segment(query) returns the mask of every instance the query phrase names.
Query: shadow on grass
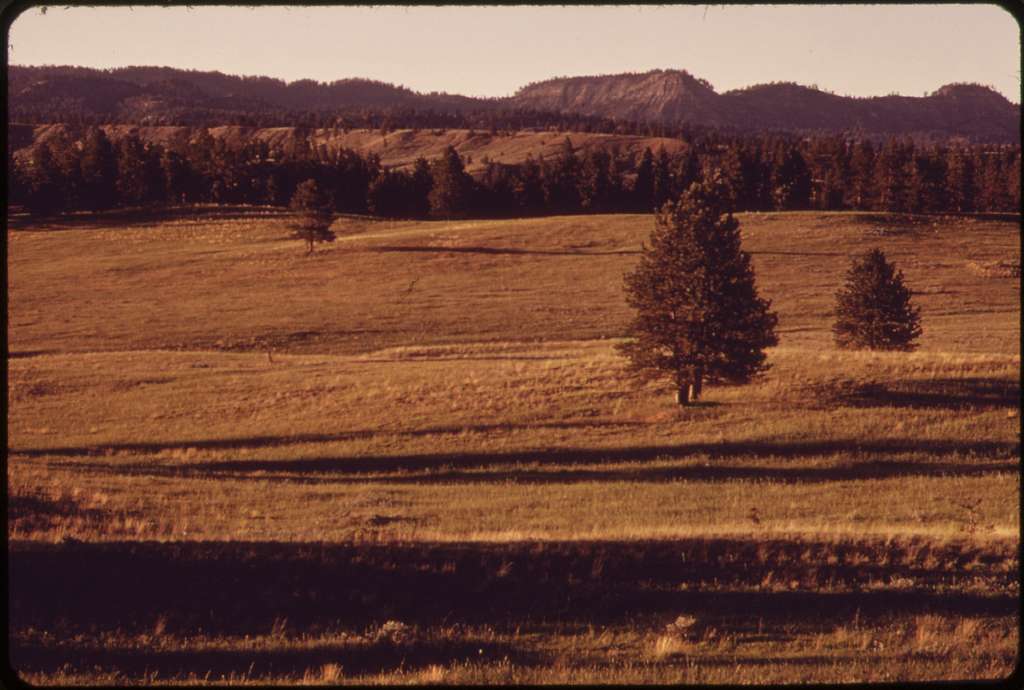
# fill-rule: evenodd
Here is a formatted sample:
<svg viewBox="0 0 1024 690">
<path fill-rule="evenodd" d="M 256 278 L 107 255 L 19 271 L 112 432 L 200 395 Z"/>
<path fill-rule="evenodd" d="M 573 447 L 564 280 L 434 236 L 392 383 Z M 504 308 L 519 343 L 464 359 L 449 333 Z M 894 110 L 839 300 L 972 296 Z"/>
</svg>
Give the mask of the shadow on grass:
<svg viewBox="0 0 1024 690">
<path fill-rule="evenodd" d="M 442 254 L 453 253 L 485 254 L 490 255 L 541 255 L 564 256 L 601 256 L 624 255 L 640 255 L 640 250 L 610 250 L 604 251 L 582 250 L 537 250 L 506 247 L 464 246 L 416 246 L 386 245 L 372 247 L 365 250 L 376 253 L 438 253 Z"/>
<path fill-rule="evenodd" d="M 470 432 L 481 433 L 522 429 L 577 429 L 603 427 L 645 426 L 644 422 L 626 421 L 595 421 L 538 422 L 520 423 L 473 424 L 429 427 L 406 430 L 371 429 L 344 431 L 331 434 L 300 434 L 277 436 L 259 436 L 218 439 L 201 439 L 154 443 L 120 443 L 91 446 L 70 446 L 43 448 L 9 449 L 9 453 L 35 457 L 50 455 L 75 456 L 102 456 L 112 452 L 155 453 L 179 449 L 224 450 L 271 447 L 308 443 L 322 443 L 353 440 L 383 435 L 414 437 Z"/>
<path fill-rule="evenodd" d="M 57 354 L 58 350 L 23 350 L 19 351 L 12 351 L 8 352 L 8 359 L 27 358 L 52 354 Z"/>
<path fill-rule="evenodd" d="M 305 483 L 371 482 L 409 483 L 452 483 L 510 481 L 529 483 L 556 483 L 598 481 L 650 481 L 692 480 L 703 481 L 753 480 L 796 483 L 921 476 L 979 476 L 987 473 L 1019 471 L 1019 462 L 1008 459 L 1019 455 L 1019 443 L 990 441 L 978 442 L 909 440 L 905 439 L 867 443 L 851 439 L 825 442 L 742 442 L 608 448 L 555 448 L 494 453 L 437 453 L 388 456 L 380 455 L 315 457 L 311 458 L 227 460 L 165 464 L 117 460 L 106 462 L 56 462 L 52 465 L 131 475 L 149 476 L 254 478 L 264 482 L 278 474 L 280 479 Z M 788 459 L 836 455 L 842 453 L 862 456 L 918 453 L 935 457 L 954 456 L 956 461 L 876 459 L 861 459 L 824 467 L 745 466 L 704 464 L 681 467 L 647 467 L 607 468 L 586 466 L 613 463 L 638 463 L 689 459 L 778 458 Z M 96 448 L 77 454 L 74 449 L 30 450 L 29 455 L 96 455 Z M 516 465 L 554 465 L 558 469 L 547 470 Z"/>
<path fill-rule="evenodd" d="M 749 251 L 748 254 L 752 256 L 802 256 L 842 257 L 845 258 L 850 255 L 842 252 L 807 252 L 785 251 Z"/>
<path fill-rule="evenodd" d="M 1003 616 L 1017 611 L 1015 543 L 928 543 L 879 539 L 842 542 L 769 539 L 699 538 L 651 542 L 377 543 L 339 544 L 254 542 L 200 542 L 12 543 L 9 552 L 9 609 L 11 630 L 58 629 L 63 636 L 81 629 L 116 629 L 131 635 L 151 631 L 158 619 L 168 634 L 236 635 L 267 634 L 281 621 L 310 635 L 338 629 L 362 629 L 392 620 L 415 626 L 490 625 L 510 630 L 523 621 L 614 625 L 643 620 L 663 626 L 682 613 L 713 619 L 725 629 L 749 631 L 766 624 L 777 630 L 789 623 L 826 628 L 857 613 L 864 619 L 928 612 L 964 616 Z M 983 593 L 962 591 L 963 582 L 976 582 Z M 897 589 L 887 583 L 909 581 Z"/>
<path fill-rule="evenodd" d="M 514 478 L 518 475 L 542 477 L 544 471 L 522 470 L 507 467 L 526 464 L 582 466 L 612 463 L 637 463 L 705 457 L 711 460 L 738 458 L 804 458 L 842 454 L 869 455 L 916 454 L 971 457 L 955 463 L 903 462 L 878 460 L 821 468 L 750 468 L 707 465 L 689 468 L 650 469 L 650 479 L 662 481 L 680 472 L 680 478 L 708 479 L 773 479 L 795 481 L 831 481 L 850 478 L 880 478 L 910 474 L 932 475 L 978 471 L 1017 470 L 1017 463 L 978 463 L 977 458 L 1006 458 L 1020 455 L 1020 443 L 992 441 L 949 441 L 894 439 L 888 441 L 866 442 L 850 439 L 830 441 L 748 441 L 598 448 L 550 448 L 504 452 L 468 452 L 464 454 L 430 454 L 403 456 L 369 456 L 272 460 L 213 461 L 189 463 L 167 468 L 172 472 L 207 474 L 242 472 L 355 475 L 400 472 L 447 472 L 502 467 L 501 478 Z M 598 467 L 595 477 L 607 476 L 638 477 L 648 470 L 615 470 L 608 475 Z M 153 464 L 112 465 L 122 471 L 155 469 Z M 564 480 L 574 473 L 568 471 L 550 476 L 551 481 Z M 487 480 L 487 475 L 478 475 L 476 480 Z"/>
<path fill-rule="evenodd" d="M 997 378 L 969 377 L 959 378 L 936 379 L 924 381 L 901 381 L 890 384 L 865 384 L 853 385 L 846 391 L 839 392 L 836 396 L 838 403 L 856 407 L 890 407 L 936 409 L 954 409 L 992 407 L 1019 408 L 1021 403 L 1021 391 L 1020 382 Z"/>
<path fill-rule="evenodd" d="M 246 219 L 289 218 L 292 214 L 287 208 L 237 205 L 207 205 L 187 206 L 142 207 L 42 216 L 34 216 L 27 213 L 8 215 L 8 225 L 11 230 L 55 231 L 68 230 L 85 230 L 142 225 L 185 219 L 197 219 L 210 222 Z"/>
<path fill-rule="evenodd" d="M 553 471 L 514 469 L 495 471 L 453 471 L 443 470 L 409 476 L 375 476 L 371 479 L 356 479 L 349 477 L 319 480 L 325 483 L 369 481 L 387 484 L 446 484 L 511 482 L 525 484 L 556 484 L 598 482 L 640 482 L 661 483 L 675 481 L 731 481 L 744 480 L 783 483 L 820 483 L 842 481 L 891 479 L 899 477 L 982 476 L 989 473 L 1019 471 L 1017 462 L 987 463 L 940 463 L 884 461 L 849 463 L 834 467 L 816 468 L 768 468 L 760 466 L 715 466 L 711 465 L 677 468 L 650 468 L 574 470 L 557 470 Z M 294 481 L 316 483 L 316 479 L 288 477 Z"/>
</svg>

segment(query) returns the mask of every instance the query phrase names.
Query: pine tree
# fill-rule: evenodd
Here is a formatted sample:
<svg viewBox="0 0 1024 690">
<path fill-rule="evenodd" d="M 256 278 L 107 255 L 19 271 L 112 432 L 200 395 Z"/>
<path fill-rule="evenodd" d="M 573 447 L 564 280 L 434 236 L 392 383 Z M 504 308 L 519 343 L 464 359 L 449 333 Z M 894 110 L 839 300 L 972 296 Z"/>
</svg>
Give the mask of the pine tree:
<svg viewBox="0 0 1024 690">
<path fill-rule="evenodd" d="M 906 212 L 909 208 L 909 196 L 907 180 L 911 177 L 908 173 L 908 164 L 913 155 L 912 144 L 904 144 L 894 139 L 890 139 L 884 145 L 876 158 L 875 165 L 875 178 L 877 186 L 877 210 L 892 212 Z"/>
<path fill-rule="evenodd" d="M 629 358 L 632 369 L 643 378 L 672 377 L 677 390 L 676 401 L 681 404 L 698 400 L 704 383 L 744 383 L 768 368 L 764 349 L 777 344 L 775 329 L 778 317 L 769 310 L 770 302 L 758 296 L 749 255 L 741 249 L 739 225 L 728 206 L 728 191 L 719 173 L 708 182 L 692 185 L 676 203 L 667 203 L 656 216 L 656 226 L 635 271 L 625 277 L 628 304 L 637 311 L 628 333 L 632 338 L 619 348 Z"/>
<path fill-rule="evenodd" d="M 64 210 L 79 209 L 83 207 L 83 188 L 81 172 L 81 153 L 67 133 L 60 131 L 47 142 L 56 165 L 57 178 Z"/>
<path fill-rule="evenodd" d="M 419 218 L 428 216 L 430 205 L 429 195 L 433 185 L 429 162 L 424 157 L 419 157 L 415 162 L 412 177 L 413 195 L 415 199 L 412 203 L 412 211 L 414 216 Z"/>
<path fill-rule="evenodd" d="M 776 210 L 784 210 L 805 209 L 809 205 L 811 189 L 811 179 L 805 160 L 796 147 L 790 144 L 780 143 L 776 148 L 773 160 L 773 167 L 771 179 L 772 195 Z"/>
<path fill-rule="evenodd" d="M 56 214 L 65 210 L 65 197 L 62 191 L 62 179 L 57 161 L 51 148 L 46 142 L 33 147 L 30 163 L 25 176 L 27 184 L 25 199 L 25 205 L 31 212 L 43 215 Z"/>
<path fill-rule="evenodd" d="M 931 213 L 944 210 L 949 201 L 945 194 L 947 175 L 945 155 L 936 149 L 917 151 L 910 164 L 910 177 L 908 194 L 910 210 L 915 213 Z"/>
<path fill-rule="evenodd" d="M 542 161 L 542 181 L 546 206 L 549 212 L 574 213 L 580 209 L 580 163 L 569 137 L 565 137 L 561 146 L 560 156 L 553 161 Z"/>
<path fill-rule="evenodd" d="M 315 180 L 308 179 L 298 185 L 289 205 L 296 214 L 295 227 L 297 237 L 305 240 L 308 245 L 308 253 L 314 252 L 314 242 L 330 242 L 335 240 L 337 236 L 329 229 L 334 217 L 332 198 L 320 190 Z"/>
<path fill-rule="evenodd" d="M 430 209 L 436 216 L 448 218 L 464 216 L 469 211 L 472 199 L 473 180 L 465 171 L 461 158 L 455 149 L 449 145 L 443 154 L 431 164 L 432 187 L 429 193 Z"/>
<path fill-rule="evenodd" d="M 163 180 L 153 180 L 150 168 L 147 164 L 147 153 L 139 137 L 134 133 L 122 139 L 117 149 L 117 175 L 116 188 L 122 205 L 135 206 L 146 204 L 150 197 L 154 183 L 163 187 Z"/>
<path fill-rule="evenodd" d="M 541 168 L 528 153 L 526 160 L 521 164 L 513 186 L 513 195 L 520 215 L 533 215 L 538 213 L 543 209 L 544 201 L 544 195 L 543 182 L 541 176 Z"/>
<path fill-rule="evenodd" d="M 875 150 L 869 141 L 859 141 L 853 148 L 851 155 L 850 166 L 851 183 L 847 189 L 847 195 L 846 204 L 851 208 L 858 210 L 867 210 L 874 207 L 875 182 L 874 184 Z"/>
<path fill-rule="evenodd" d="M 606 210 L 611 204 L 613 195 L 610 170 L 612 163 L 610 155 L 604 150 L 595 148 L 588 152 L 581 167 L 579 178 L 579 193 L 581 208 L 587 211 L 598 212 Z"/>
<path fill-rule="evenodd" d="M 111 141 L 99 127 L 90 127 L 82 146 L 82 195 L 86 208 L 93 210 L 110 209 L 117 199 L 118 158 Z"/>
<path fill-rule="evenodd" d="M 185 159 L 178 153 L 172 150 L 164 150 L 160 158 L 159 164 L 164 186 L 164 197 L 170 204 L 184 203 L 187 197 L 191 172 Z"/>
<path fill-rule="evenodd" d="M 634 208 L 643 212 L 649 211 L 653 205 L 654 181 L 654 155 L 648 146 L 643 152 L 640 162 L 636 170 L 636 177 L 633 189 Z"/>
<path fill-rule="evenodd" d="M 744 190 L 745 186 L 743 156 L 737 144 L 733 143 L 729 146 L 721 160 L 721 168 L 725 184 L 729 194 L 729 203 L 732 208 L 745 208 Z"/>
<path fill-rule="evenodd" d="M 662 144 L 657 152 L 654 165 L 653 179 L 652 183 L 655 208 L 661 208 L 670 198 L 672 194 L 673 180 L 671 169 L 671 158 Z M 697 161 L 691 161 L 695 166 Z"/>
<path fill-rule="evenodd" d="M 887 261 L 883 252 L 876 248 L 855 259 L 847 275 L 845 286 L 836 293 L 836 320 L 833 326 L 835 342 L 840 348 L 909 351 L 917 346 L 913 343 L 921 334 L 919 309 L 910 304 L 911 291 L 904 286 L 902 273 Z"/>
</svg>

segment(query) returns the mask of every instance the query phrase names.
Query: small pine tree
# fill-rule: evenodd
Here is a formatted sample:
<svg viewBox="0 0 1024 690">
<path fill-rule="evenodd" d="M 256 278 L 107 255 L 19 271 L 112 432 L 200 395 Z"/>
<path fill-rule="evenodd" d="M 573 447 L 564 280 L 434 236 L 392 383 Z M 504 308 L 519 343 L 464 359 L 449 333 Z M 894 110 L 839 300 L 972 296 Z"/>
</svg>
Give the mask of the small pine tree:
<svg viewBox="0 0 1024 690">
<path fill-rule="evenodd" d="M 336 239 L 335 234 L 330 230 L 330 226 L 334 219 L 333 202 L 329 195 L 322 192 L 314 179 L 308 179 L 298 185 L 289 206 L 297 215 L 293 226 L 296 231 L 296 236 L 306 241 L 308 245 L 308 253 L 314 252 L 314 242 L 330 242 Z"/>
<path fill-rule="evenodd" d="M 637 311 L 628 333 L 633 337 L 619 348 L 629 358 L 632 369 L 643 378 L 672 377 L 677 387 L 676 401 L 681 405 L 698 400 L 704 383 L 744 383 L 768 368 L 764 349 L 778 343 L 775 331 L 777 316 L 769 310 L 770 302 L 758 296 L 749 255 L 741 250 L 739 224 L 728 208 L 728 190 L 718 173 L 708 182 L 692 185 L 676 203 L 667 203 L 656 217 L 656 226 L 634 272 L 625 277 L 628 304 Z"/>
<path fill-rule="evenodd" d="M 921 334 L 919 310 L 910 303 L 911 291 L 904 285 L 902 273 L 887 261 L 883 252 L 876 247 L 855 260 L 847 274 L 845 286 L 836 294 L 836 320 L 833 326 L 835 342 L 840 348 L 911 351 L 917 346 L 913 343 Z"/>
</svg>

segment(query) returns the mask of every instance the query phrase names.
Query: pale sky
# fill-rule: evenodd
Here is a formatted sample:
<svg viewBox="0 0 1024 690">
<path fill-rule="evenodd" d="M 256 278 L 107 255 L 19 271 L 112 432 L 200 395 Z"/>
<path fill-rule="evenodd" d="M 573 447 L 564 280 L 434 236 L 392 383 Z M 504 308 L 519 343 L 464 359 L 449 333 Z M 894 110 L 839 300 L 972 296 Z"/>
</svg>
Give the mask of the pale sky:
<svg viewBox="0 0 1024 690">
<path fill-rule="evenodd" d="M 170 7 L 49 7 L 45 13 L 36 7 L 19 16 L 9 28 L 9 63 L 19 65 L 68 64 L 104 68 L 131 65 L 155 65 L 247 75 L 264 75 L 291 81 L 302 78 L 327 81 L 361 76 L 402 85 L 421 92 L 444 91 L 472 96 L 506 96 L 529 82 L 547 78 L 677 68 L 709 81 L 718 92 L 771 81 L 792 81 L 858 97 L 898 93 L 917 97 L 952 82 L 976 82 L 992 86 L 1014 102 L 1020 102 L 1020 30 L 1014 18 L 1000 6 L 972 5 L 737 6 L 449 7 L 255 7 L 232 6 Z"/>
</svg>

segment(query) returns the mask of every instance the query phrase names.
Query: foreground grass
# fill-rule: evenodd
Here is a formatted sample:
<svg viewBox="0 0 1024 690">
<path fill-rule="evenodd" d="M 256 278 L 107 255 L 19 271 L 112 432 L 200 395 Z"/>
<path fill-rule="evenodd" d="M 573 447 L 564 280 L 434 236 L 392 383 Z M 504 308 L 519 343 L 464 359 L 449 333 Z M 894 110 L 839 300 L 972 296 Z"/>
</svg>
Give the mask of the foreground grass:
<svg viewBox="0 0 1024 690">
<path fill-rule="evenodd" d="M 447 223 L 340 222 L 345 239 L 307 260 L 274 216 L 158 219 L 9 233 L 10 288 L 8 458 L 12 655 L 16 667 L 30 683 L 821 682 L 1002 677 L 1013 669 L 1017 647 L 1019 496 L 1019 280 L 1000 267 L 1019 261 L 1019 233 L 1012 224 L 972 219 L 884 219 L 858 214 L 772 214 L 741 217 L 761 288 L 779 310 L 781 345 L 768 353 L 772 369 L 753 386 L 709 389 L 704 404 L 677 411 L 667 389 L 630 382 L 614 347 L 628 317 L 620 286 L 651 220 L 628 216 Z M 923 347 L 913 354 L 840 352 L 831 347 L 828 312 L 851 255 L 876 244 L 897 261 L 923 310 Z"/>
<path fill-rule="evenodd" d="M 132 674 L 116 671 L 82 674 L 68 671 L 25 673 L 26 682 L 68 685 L 114 685 L 299 684 L 303 685 L 609 683 L 745 684 L 917 681 L 943 678 L 999 678 L 1010 672 L 1016 653 L 1016 632 L 1011 622 L 924 614 L 897 621 L 874 623 L 848 621 L 817 632 L 793 627 L 771 633 L 721 631 L 711 626 L 692 639 L 661 631 L 639 631 L 636 626 L 586 628 L 582 631 L 552 629 L 530 633 L 502 633 L 490 628 L 415 628 L 406 640 L 392 641 L 397 626 L 385 624 L 363 630 L 315 635 L 274 634 L 234 638 L 180 637 L 164 634 L 135 636 L 111 635 L 103 637 L 100 658 L 144 660 L 155 670 L 172 649 L 179 658 L 238 659 L 201 673 L 173 668 Z M 504 651 L 530 649 L 546 652 L 550 663 L 540 668 Z M 366 673 L 367 659 L 396 670 Z M 279 671 L 265 671 L 271 662 Z"/>
<path fill-rule="evenodd" d="M 496 544 L 300 544 L 227 542 L 12 544 L 11 581 L 17 592 L 30 586 L 51 593 L 46 598 L 13 600 L 14 666 L 47 682 L 89 669 L 93 677 L 114 675 L 122 681 L 191 680 L 247 680 L 422 680 L 443 670 L 449 680 L 505 681 L 600 678 L 631 680 L 736 678 L 748 681 L 873 678 L 995 677 L 1010 671 L 1016 640 L 1016 545 L 1009 543 L 936 545 L 926 540 L 738 540 L 701 538 L 640 543 L 622 541 Z"/>
</svg>

